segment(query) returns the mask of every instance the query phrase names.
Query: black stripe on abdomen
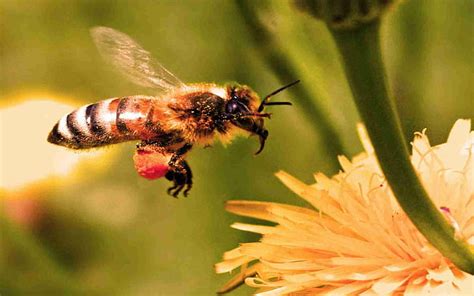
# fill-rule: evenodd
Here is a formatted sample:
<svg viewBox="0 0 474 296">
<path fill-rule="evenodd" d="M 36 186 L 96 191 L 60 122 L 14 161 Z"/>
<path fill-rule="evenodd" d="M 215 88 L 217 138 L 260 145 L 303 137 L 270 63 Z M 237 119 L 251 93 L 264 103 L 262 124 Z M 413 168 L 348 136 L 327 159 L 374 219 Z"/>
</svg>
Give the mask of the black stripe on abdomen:
<svg viewBox="0 0 474 296">
<path fill-rule="evenodd" d="M 106 131 L 102 125 L 100 121 L 99 106 L 100 102 L 98 103 L 92 104 L 86 107 L 86 121 L 90 131 L 92 135 L 94 135 L 97 137 L 102 137 Z"/>
<path fill-rule="evenodd" d="M 119 103 L 118 104 L 116 115 L 116 123 L 117 129 L 120 133 L 124 135 L 129 135 L 130 131 L 127 126 L 126 121 L 121 115 L 125 114 L 126 110 L 127 110 L 127 106 L 130 100 L 128 97 L 124 97 L 126 98 L 121 98 Z"/>
<path fill-rule="evenodd" d="M 81 143 L 87 136 L 81 129 L 81 128 L 78 124 L 78 120 L 83 120 L 85 119 L 77 118 L 77 111 L 73 111 L 73 112 L 67 115 L 67 119 L 66 120 L 68 129 L 72 135 L 72 137 L 69 141 L 77 143 L 78 146 L 82 146 Z"/>
<path fill-rule="evenodd" d="M 53 128 L 50 132 L 48 136 L 47 141 L 54 144 L 60 144 L 64 142 L 66 140 L 59 131 L 58 129 L 59 123 L 56 123 Z"/>
</svg>

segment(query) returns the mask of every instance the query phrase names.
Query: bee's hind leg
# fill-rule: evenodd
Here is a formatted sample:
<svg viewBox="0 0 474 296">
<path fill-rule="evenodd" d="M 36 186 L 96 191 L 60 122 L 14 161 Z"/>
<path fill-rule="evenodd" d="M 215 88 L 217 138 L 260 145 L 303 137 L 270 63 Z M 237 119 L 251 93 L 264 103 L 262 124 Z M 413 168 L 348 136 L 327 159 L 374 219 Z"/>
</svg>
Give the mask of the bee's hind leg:
<svg viewBox="0 0 474 296">
<path fill-rule="evenodd" d="M 185 184 L 185 175 L 174 171 L 169 170 L 165 176 L 166 178 L 167 179 L 173 182 L 173 186 L 169 187 L 167 191 L 168 194 L 173 196 L 173 197 L 177 198 L 180 191 L 184 188 Z"/>
<path fill-rule="evenodd" d="M 168 164 L 174 171 L 180 171 L 184 173 L 185 173 L 186 169 L 185 169 L 183 164 L 184 162 L 183 158 L 185 154 L 191 150 L 192 146 L 192 144 L 186 143 L 180 148 L 176 151 L 173 154 Z"/>
<path fill-rule="evenodd" d="M 183 193 L 184 196 L 187 197 L 188 193 L 192 186 L 192 173 L 190 168 L 186 161 L 182 161 L 180 164 L 181 170 L 172 170 L 168 171 L 165 177 L 174 183 L 172 187 L 168 188 L 167 192 L 174 197 L 178 197 L 179 193 L 186 187 Z"/>
<path fill-rule="evenodd" d="M 183 193 L 184 196 L 187 197 L 189 191 L 191 190 L 192 186 L 192 173 L 191 169 L 186 161 L 185 162 L 184 160 L 183 165 L 186 171 L 186 188 Z"/>
</svg>

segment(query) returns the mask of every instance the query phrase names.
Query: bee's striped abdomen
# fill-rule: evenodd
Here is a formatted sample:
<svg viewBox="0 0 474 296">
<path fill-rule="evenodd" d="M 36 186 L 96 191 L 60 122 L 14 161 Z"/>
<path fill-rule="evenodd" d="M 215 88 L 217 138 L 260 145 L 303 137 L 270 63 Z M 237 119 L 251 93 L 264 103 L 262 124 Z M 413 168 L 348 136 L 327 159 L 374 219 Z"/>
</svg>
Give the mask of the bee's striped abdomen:
<svg viewBox="0 0 474 296">
<path fill-rule="evenodd" d="M 93 104 L 82 107 L 62 117 L 49 134 L 48 141 L 52 143 L 75 149 L 84 149 L 112 144 L 132 140 L 143 140 L 158 136 L 162 133 L 156 120 L 160 113 L 155 107 L 154 100 L 149 97 L 137 96 L 135 97 L 125 97 L 106 100 Z"/>
</svg>

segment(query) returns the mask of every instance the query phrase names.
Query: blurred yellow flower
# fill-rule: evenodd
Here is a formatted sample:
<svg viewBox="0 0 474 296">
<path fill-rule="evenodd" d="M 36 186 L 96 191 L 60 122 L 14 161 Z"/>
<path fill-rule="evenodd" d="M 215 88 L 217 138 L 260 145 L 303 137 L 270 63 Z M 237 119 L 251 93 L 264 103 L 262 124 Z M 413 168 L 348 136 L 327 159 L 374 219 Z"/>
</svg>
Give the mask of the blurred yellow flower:
<svg viewBox="0 0 474 296">
<path fill-rule="evenodd" d="M 104 153 L 101 151 L 89 151 L 85 153 L 77 153 L 51 144 L 46 141 L 47 136 L 58 119 L 75 108 L 74 106 L 61 102 L 57 99 L 50 96 L 28 96 L 20 103 L 0 109 L 0 189 L 9 190 L 16 190 L 26 185 L 43 180 L 51 176 L 66 176 L 82 159 L 95 159 Z"/>
<path fill-rule="evenodd" d="M 224 260 L 216 265 L 216 272 L 221 273 L 228 272 L 240 266 L 242 271 L 219 291 L 228 291 L 244 280 L 247 285 L 259 288 L 257 295 L 311 295 L 315 294 L 334 295 L 360 294 L 367 295 L 390 295 L 394 294 L 415 295 L 473 295 L 474 277 L 457 269 L 454 265 L 430 244 L 414 226 L 398 204 L 386 182 L 378 164 L 368 137 L 363 127 L 358 126 L 359 133 L 366 152 L 355 157 L 351 161 L 344 157 L 338 158 L 343 170 L 331 179 L 320 173 L 315 174 L 316 184 L 307 185 L 284 172 L 276 173 L 282 182 L 316 209 L 311 209 L 269 202 L 243 201 L 229 201 L 225 207 L 229 212 L 273 222 L 276 226 L 269 226 L 235 223 L 232 228 L 262 234 L 261 242 L 245 243 L 224 254 Z M 470 131 L 470 120 L 458 120 L 452 129 L 446 143 L 432 147 L 424 132 L 415 135 L 411 160 L 432 200 L 440 209 L 456 231 L 456 237 L 474 245 L 474 161 L 472 155 L 474 151 L 474 132 Z"/>
</svg>

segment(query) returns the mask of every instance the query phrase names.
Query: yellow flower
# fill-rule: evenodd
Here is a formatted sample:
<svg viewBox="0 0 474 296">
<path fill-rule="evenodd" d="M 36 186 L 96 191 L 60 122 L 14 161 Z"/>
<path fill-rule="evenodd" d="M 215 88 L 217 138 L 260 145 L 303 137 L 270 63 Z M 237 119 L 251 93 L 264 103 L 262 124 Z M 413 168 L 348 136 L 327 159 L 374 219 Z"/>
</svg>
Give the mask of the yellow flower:
<svg viewBox="0 0 474 296">
<path fill-rule="evenodd" d="M 366 152 L 354 157 L 351 161 L 344 157 L 338 158 L 343 170 L 331 179 L 320 173 L 315 174 L 316 184 L 307 185 L 284 172 L 277 173 L 278 178 L 295 193 L 308 202 L 314 209 L 305 208 L 269 202 L 245 201 L 229 201 L 225 207 L 229 212 L 273 222 L 276 226 L 269 226 L 234 223 L 233 228 L 262 234 L 261 242 L 243 243 L 238 247 L 225 253 L 223 261 L 216 265 L 216 271 L 221 274 L 241 267 L 241 272 L 220 290 L 225 293 L 243 281 L 250 286 L 259 288 L 258 295 L 312 295 L 316 294 L 333 295 L 361 294 L 366 295 L 389 295 L 394 294 L 417 295 L 473 295 L 474 277 L 459 270 L 424 238 L 414 226 L 398 204 L 386 182 L 374 154 L 373 149 L 363 127 L 358 126 L 359 133 Z M 432 147 L 424 132 L 415 135 L 411 160 L 432 200 L 438 206 L 455 230 L 457 239 L 466 240 L 470 245 L 474 245 L 474 142 L 474 132 L 470 132 L 470 120 L 458 120 L 452 129 L 446 143 Z"/>
<path fill-rule="evenodd" d="M 7 190 L 11 191 L 20 190 L 27 185 L 37 186 L 39 182 L 43 181 L 52 176 L 64 176 L 68 174 L 81 162 L 87 159 L 91 162 L 97 163 L 97 158 L 104 152 L 96 151 L 89 151 L 85 153 L 78 154 L 58 146 L 53 145 L 47 142 L 46 137 L 54 125 L 61 116 L 74 109 L 71 105 L 60 101 L 60 99 L 48 95 L 40 96 L 31 95 L 20 99 L 14 104 L 0 108 L 0 190 Z"/>
<path fill-rule="evenodd" d="M 37 95 L 32 94 L 16 98 L 8 95 L 8 105 L 0 105 L 0 215 L 4 209 L 6 216 L 13 221 L 25 226 L 34 226 L 42 216 L 43 212 L 42 204 L 38 199 L 46 195 L 49 188 L 63 188 L 66 183 L 77 181 L 78 167 L 83 166 L 82 170 L 90 173 L 91 169 L 107 167 L 109 161 L 104 161 L 105 157 L 110 158 L 101 151 L 90 151 L 79 154 L 47 142 L 47 135 L 60 117 L 75 108 L 70 104 L 66 103 L 64 99 L 49 95 Z M 101 161 L 97 161 L 100 157 Z"/>
</svg>

